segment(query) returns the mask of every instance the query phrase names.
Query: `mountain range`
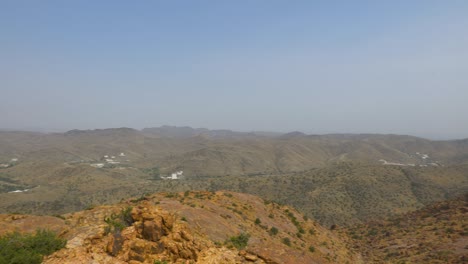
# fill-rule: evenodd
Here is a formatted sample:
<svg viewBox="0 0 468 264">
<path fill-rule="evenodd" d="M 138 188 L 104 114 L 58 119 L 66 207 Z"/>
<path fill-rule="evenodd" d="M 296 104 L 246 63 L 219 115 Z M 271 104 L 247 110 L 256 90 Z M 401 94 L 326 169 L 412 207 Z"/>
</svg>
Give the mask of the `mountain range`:
<svg viewBox="0 0 468 264">
<path fill-rule="evenodd" d="M 64 133 L 0 132 L 0 212 L 11 213 L 60 214 L 84 209 L 94 205 L 117 202 L 123 198 L 161 191 L 209 190 L 230 190 L 249 193 L 280 203 L 294 206 L 326 226 L 335 224 L 344 225 L 415 210 L 429 203 L 461 195 L 468 190 L 468 140 L 435 141 L 403 135 L 347 134 L 321 135 L 311 135 L 295 132 L 280 135 L 248 133 L 227 131 L 171 127 L 139 129 L 123 128 L 88 130 L 74 130 Z M 182 173 L 178 180 L 162 180 L 176 172 Z"/>
</svg>

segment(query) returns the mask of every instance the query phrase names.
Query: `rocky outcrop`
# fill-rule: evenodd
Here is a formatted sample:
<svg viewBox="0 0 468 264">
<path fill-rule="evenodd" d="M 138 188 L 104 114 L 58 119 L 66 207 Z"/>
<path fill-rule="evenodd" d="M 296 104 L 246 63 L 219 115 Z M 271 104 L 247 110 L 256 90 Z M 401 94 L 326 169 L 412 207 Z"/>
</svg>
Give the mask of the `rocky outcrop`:
<svg viewBox="0 0 468 264">
<path fill-rule="evenodd" d="M 293 209 L 264 201 L 254 196 L 228 192 L 188 192 L 173 194 L 157 194 L 134 200 L 130 200 L 114 206 L 101 206 L 94 209 L 66 215 L 61 236 L 68 240 L 67 247 L 46 258 L 43 263 L 55 264 L 72 263 L 122 263 L 143 264 L 164 263 L 319 263 L 361 263 L 360 256 L 348 249 L 343 241 L 330 231 L 307 219 Z M 240 234 L 246 234 L 241 242 Z"/>
</svg>

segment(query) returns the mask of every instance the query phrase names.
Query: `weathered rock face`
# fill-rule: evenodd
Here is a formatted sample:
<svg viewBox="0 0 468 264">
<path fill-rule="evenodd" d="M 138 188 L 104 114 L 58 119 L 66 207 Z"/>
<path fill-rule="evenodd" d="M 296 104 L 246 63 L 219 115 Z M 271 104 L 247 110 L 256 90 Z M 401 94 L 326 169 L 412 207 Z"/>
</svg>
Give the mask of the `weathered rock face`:
<svg viewBox="0 0 468 264">
<path fill-rule="evenodd" d="M 60 236 L 68 240 L 67 247 L 46 258 L 43 263 L 61 264 L 66 263 L 141 263 L 152 264 L 158 261 L 170 263 L 324 263 L 361 263 L 360 256 L 349 250 L 344 242 L 330 231 L 323 228 L 314 222 L 306 219 L 296 211 L 287 207 L 269 203 L 250 195 L 226 192 L 193 192 L 174 194 L 158 194 L 135 200 L 130 200 L 114 206 L 101 206 L 90 210 L 64 215 L 65 220 L 57 219 L 61 221 Z M 243 241 L 240 234 L 246 234 Z"/>
</svg>

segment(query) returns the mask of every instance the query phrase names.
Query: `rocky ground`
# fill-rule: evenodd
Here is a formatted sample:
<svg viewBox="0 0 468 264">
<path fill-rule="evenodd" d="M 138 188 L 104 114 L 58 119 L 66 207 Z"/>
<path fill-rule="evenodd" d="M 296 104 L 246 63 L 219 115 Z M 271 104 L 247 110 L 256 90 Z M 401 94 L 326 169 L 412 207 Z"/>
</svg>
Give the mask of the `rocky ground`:
<svg viewBox="0 0 468 264">
<path fill-rule="evenodd" d="M 224 263 L 362 263 L 360 255 L 347 247 L 347 243 L 332 232 L 322 227 L 291 208 L 268 202 L 251 195 L 228 192 L 187 192 L 150 195 L 128 200 L 114 206 L 101 206 L 91 209 L 58 217 L 11 215 L 2 215 L 1 233 L 16 229 L 20 231 L 31 231 L 32 227 L 50 228 L 59 232 L 61 237 L 66 238 L 68 242 L 65 248 L 46 258 L 44 263 Z"/>
<path fill-rule="evenodd" d="M 383 221 L 374 221 L 370 223 L 352 228 L 341 230 L 353 238 L 356 250 L 361 252 L 367 261 L 374 263 L 468 263 L 468 194 L 464 197 L 436 203 L 419 210 Z"/>
<path fill-rule="evenodd" d="M 252 195 L 225 191 L 211 192 L 188 192 L 161 193 L 132 198 L 111 206 L 99 206 L 82 211 L 58 216 L 42 216 L 11 214 L 0 216 L 0 235 L 13 231 L 32 232 L 38 228 L 52 230 L 68 241 L 66 247 L 45 258 L 44 263 L 130 263 L 134 264 L 177 263 L 374 263 L 468 263 L 468 196 L 433 204 L 423 209 L 386 220 L 374 221 L 348 228 L 333 226 L 325 228 L 290 207 L 270 202 Z"/>
</svg>

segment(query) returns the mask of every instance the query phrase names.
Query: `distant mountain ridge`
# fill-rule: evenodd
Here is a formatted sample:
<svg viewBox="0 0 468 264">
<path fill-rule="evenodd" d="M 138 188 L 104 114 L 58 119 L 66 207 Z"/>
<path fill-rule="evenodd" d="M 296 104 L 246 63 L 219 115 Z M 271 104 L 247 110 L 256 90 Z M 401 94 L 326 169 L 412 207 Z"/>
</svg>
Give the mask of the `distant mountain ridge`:
<svg viewBox="0 0 468 264">
<path fill-rule="evenodd" d="M 61 212 L 83 209 L 89 204 L 115 202 L 114 197 L 123 197 L 163 186 L 160 177 L 183 171 L 180 188 L 210 188 L 214 190 L 232 181 L 236 184 L 231 189 L 243 192 L 252 186 L 249 192 L 256 194 L 261 190 L 265 191 L 261 196 L 273 198 L 305 208 L 324 223 L 342 223 L 348 220 L 349 210 L 331 212 L 323 201 L 332 201 L 326 194 L 342 192 L 358 202 L 360 197 L 353 194 L 362 192 L 362 186 L 372 183 L 380 183 L 368 193 L 374 199 L 391 186 L 384 181 L 390 179 L 405 185 L 394 189 L 406 191 L 398 197 L 416 197 L 411 204 L 405 204 L 405 210 L 414 209 L 428 202 L 441 199 L 444 195 L 468 189 L 468 181 L 465 169 L 468 164 L 468 140 L 434 141 L 411 136 L 367 134 L 311 135 L 295 132 L 278 137 L 265 136 L 252 133 L 213 132 L 210 137 L 204 129 L 183 128 L 178 137 L 162 136 L 129 128 L 113 128 L 92 130 L 74 130 L 64 133 L 0 132 L 0 211 L 36 212 L 40 211 Z M 318 197 L 314 211 L 303 198 L 308 196 L 296 192 L 300 186 L 312 186 L 317 190 L 307 195 Z M 375 211 L 376 205 L 372 204 L 355 214 L 357 219 Z M 431 180 L 407 175 L 401 171 L 413 172 L 417 175 L 438 175 L 444 177 Z M 318 183 L 311 183 L 308 179 L 315 179 L 317 170 L 323 169 Z M 398 198 L 387 208 L 403 207 Z M 274 186 L 286 188 L 282 190 L 268 187 L 272 180 L 279 182 Z M 177 182 L 168 181 L 168 189 L 179 186 Z M 269 195 L 275 193 L 292 193 L 288 197 Z M 358 164 L 349 170 L 341 164 Z M 378 196 L 380 201 L 388 203 L 389 199 Z M 165 132 L 180 129 L 165 127 Z M 262 175 L 263 186 L 257 185 Z M 291 177 L 294 175 L 304 175 L 304 177 Z M 380 192 L 373 192 L 378 186 Z M 379 201 L 377 208 L 383 208 Z"/>
<path fill-rule="evenodd" d="M 230 138 L 234 137 L 257 136 L 270 136 L 279 135 L 279 133 L 267 132 L 258 132 L 260 133 L 252 132 L 241 132 L 224 129 L 211 130 L 204 128 L 194 128 L 187 126 L 177 127 L 179 126 L 163 126 L 159 127 L 144 128 L 141 131 L 146 134 L 155 135 L 162 137 L 181 138 L 187 138 L 199 136 L 205 136 L 211 138 Z"/>
<path fill-rule="evenodd" d="M 147 128 L 140 131 L 132 128 L 118 128 L 87 130 L 73 130 L 63 133 L 48 134 L 29 132 L 0 132 L 0 163 L 15 157 L 27 158 L 46 150 L 63 156 L 62 162 L 77 160 L 92 160 L 113 153 L 128 152 L 136 166 L 159 165 L 161 169 L 172 170 L 183 167 L 189 174 L 223 175 L 301 171 L 323 166 L 330 162 L 343 161 L 362 161 L 386 165 L 399 164 L 407 166 L 437 166 L 468 163 L 468 139 L 444 141 L 433 141 L 412 136 L 373 134 L 346 134 L 308 135 L 301 132 L 293 132 L 279 135 L 262 132 L 238 132 L 227 130 L 210 130 L 202 128 L 164 126 L 157 128 Z"/>
</svg>

